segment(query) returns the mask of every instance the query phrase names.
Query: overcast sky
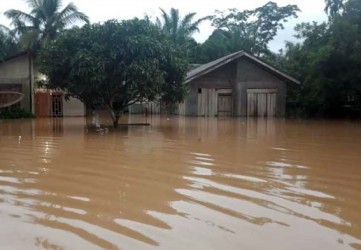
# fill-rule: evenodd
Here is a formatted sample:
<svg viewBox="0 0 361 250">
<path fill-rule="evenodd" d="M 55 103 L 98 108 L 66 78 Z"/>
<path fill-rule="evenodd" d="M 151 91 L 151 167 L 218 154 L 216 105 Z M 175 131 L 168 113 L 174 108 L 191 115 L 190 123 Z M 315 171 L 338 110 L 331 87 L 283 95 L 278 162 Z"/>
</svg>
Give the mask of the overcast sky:
<svg viewBox="0 0 361 250">
<path fill-rule="evenodd" d="M 145 13 L 154 17 L 160 15 L 159 7 L 168 10 L 172 7 L 179 9 L 181 14 L 192 12 L 196 12 L 198 18 L 212 14 L 217 10 L 223 10 L 231 8 L 236 8 L 240 10 L 251 9 L 261 6 L 270 0 L 71 0 L 63 0 L 64 6 L 70 2 L 75 3 L 79 10 L 87 14 L 90 18 L 91 22 L 95 22 L 104 21 L 110 19 L 129 19 L 135 17 L 143 17 Z M 320 21 L 325 21 L 327 18 L 324 12 L 324 0 L 273 0 L 281 6 L 289 4 L 296 4 L 302 11 L 297 19 L 290 20 L 285 26 L 285 30 L 279 32 L 278 36 L 270 45 L 271 49 L 275 51 L 283 47 L 285 40 L 294 40 L 292 35 L 294 34 L 293 29 L 296 24 L 301 22 Z M 26 12 L 30 11 L 25 0 L 0 0 L 0 23 L 8 26 L 10 24 L 3 14 L 7 9 L 18 9 Z M 206 40 L 212 32 L 212 28 L 209 22 L 205 22 L 200 27 L 200 32 L 193 37 L 199 42 Z"/>
</svg>

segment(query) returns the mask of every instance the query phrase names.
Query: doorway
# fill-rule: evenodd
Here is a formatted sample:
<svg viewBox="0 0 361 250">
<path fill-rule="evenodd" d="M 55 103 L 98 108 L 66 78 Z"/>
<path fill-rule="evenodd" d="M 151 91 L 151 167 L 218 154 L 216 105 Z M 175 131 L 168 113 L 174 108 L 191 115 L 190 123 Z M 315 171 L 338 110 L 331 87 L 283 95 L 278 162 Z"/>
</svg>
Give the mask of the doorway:
<svg viewBox="0 0 361 250">
<path fill-rule="evenodd" d="M 47 92 L 36 92 L 35 95 L 35 113 L 36 117 L 49 117 L 50 115 L 50 94 Z"/>
<path fill-rule="evenodd" d="M 58 92 L 52 93 L 48 91 L 42 91 L 44 92 L 38 91 L 40 92 L 35 93 L 35 113 L 36 117 L 63 117 L 63 93 Z"/>
<path fill-rule="evenodd" d="M 218 117 L 228 117 L 232 116 L 232 95 L 230 94 L 218 94 Z"/>
<path fill-rule="evenodd" d="M 276 89 L 248 89 L 247 92 L 248 96 L 247 103 L 248 110 L 247 115 L 253 117 L 272 117 L 276 116 L 277 91 Z"/>
<path fill-rule="evenodd" d="M 51 105 L 51 116 L 54 117 L 62 117 L 63 115 L 63 94 L 61 93 L 53 93 L 51 97 L 52 100 Z"/>
</svg>

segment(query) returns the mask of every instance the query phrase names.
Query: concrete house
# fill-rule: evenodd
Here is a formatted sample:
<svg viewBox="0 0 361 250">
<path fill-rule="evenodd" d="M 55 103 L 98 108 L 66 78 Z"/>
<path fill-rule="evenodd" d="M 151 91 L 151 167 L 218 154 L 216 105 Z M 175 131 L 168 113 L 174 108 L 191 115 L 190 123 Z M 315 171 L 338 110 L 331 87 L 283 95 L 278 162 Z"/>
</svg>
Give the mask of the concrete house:
<svg viewBox="0 0 361 250">
<path fill-rule="evenodd" d="M 190 71 L 187 75 L 186 82 L 189 87 L 189 94 L 184 103 L 180 104 L 178 112 L 180 115 L 193 116 L 236 116 L 281 117 L 285 115 L 286 107 L 286 97 L 288 85 L 299 84 L 299 81 L 263 62 L 257 58 L 243 51 L 239 51 L 198 67 Z"/>
<path fill-rule="evenodd" d="M 39 73 L 29 53 L 25 52 L 21 52 L 7 59 L 0 63 L 0 107 L 15 108 L 21 108 L 36 115 L 38 117 L 51 117 L 74 116 L 85 116 L 85 105 L 77 99 L 71 97 L 69 101 L 65 100 L 63 91 L 42 89 L 37 86 L 36 82 L 39 80 L 44 79 L 44 76 Z M 14 96 L 21 97 L 15 104 L 12 104 Z"/>
</svg>

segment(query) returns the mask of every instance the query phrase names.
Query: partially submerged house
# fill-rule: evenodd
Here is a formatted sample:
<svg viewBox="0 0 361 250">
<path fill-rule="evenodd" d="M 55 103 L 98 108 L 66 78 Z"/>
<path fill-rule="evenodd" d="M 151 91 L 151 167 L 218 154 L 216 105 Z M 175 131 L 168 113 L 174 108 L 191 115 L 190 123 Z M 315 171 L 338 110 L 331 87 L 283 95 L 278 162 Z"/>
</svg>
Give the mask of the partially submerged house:
<svg viewBox="0 0 361 250">
<path fill-rule="evenodd" d="M 15 95 L 3 94 L 2 96 L 1 93 L 23 93 L 21 100 L 8 108 L 21 108 L 29 112 L 33 113 L 38 117 L 51 117 L 74 116 L 85 116 L 85 105 L 77 99 L 71 98 L 66 102 L 63 91 L 42 89 L 37 86 L 36 82 L 44 78 L 38 71 L 30 54 L 26 52 L 21 52 L 7 59 L 0 63 L 0 106 L 6 106 L 6 102 L 11 104 L 11 100 L 8 99 Z"/>
<path fill-rule="evenodd" d="M 290 85 L 299 84 L 299 81 L 267 64 L 259 59 L 243 51 L 239 51 L 193 69 L 187 75 L 186 82 L 189 87 L 189 94 L 184 102 L 180 104 L 178 112 L 180 115 L 193 116 L 234 116 L 281 117 L 285 115 L 286 109 L 286 101 L 287 89 Z"/>
<path fill-rule="evenodd" d="M 241 51 L 226 56 L 206 64 L 195 66 L 187 75 L 186 82 L 189 88 L 189 93 L 184 102 L 179 105 L 178 114 L 189 116 L 240 116 L 281 117 L 285 115 L 287 89 L 293 85 L 300 84 L 297 80 L 267 64 L 259 59 L 245 52 Z M 45 78 L 38 71 L 30 55 L 26 51 L 0 62 L 0 93 L 21 93 L 22 95 L 0 95 L 0 107 L 7 102 L 12 104 L 11 98 L 17 98 L 21 97 L 21 101 L 11 105 L 33 113 L 38 117 L 85 116 L 85 105 L 77 99 L 71 98 L 66 102 L 63 91 L 42 89 L 37 86 L 36 81 Z M 145 109 L 152 113 L 158 113 L 160 109 L 158 104 L 145 106 L 141 103 L 128 108 L 133 113 L 142 113 Z"/>
</svg>

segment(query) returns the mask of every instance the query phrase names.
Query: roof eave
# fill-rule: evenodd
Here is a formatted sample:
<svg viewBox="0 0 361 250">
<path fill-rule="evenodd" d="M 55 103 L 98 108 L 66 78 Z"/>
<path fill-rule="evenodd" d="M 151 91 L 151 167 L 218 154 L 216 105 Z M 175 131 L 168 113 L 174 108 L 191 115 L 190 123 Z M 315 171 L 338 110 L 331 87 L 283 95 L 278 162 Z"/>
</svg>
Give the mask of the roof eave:
<svg viewBox="0 0 361 250">
<path fill-rule="evenodd" d="M 257 58 L 243 51 L 238 51 L 240 52 L 233 53 L 235 54 L 231 57 L 214 65 L 199 72 L 198 73 L 187 78 L 185 82 L 188 83 L 222 66 L 231 62 L 232 61 L 242 57 L 245 56 L 251 60 L 254 61 L 259 64 L 266 68 L 267 68 L 274 73 L 283 78 L 287 81 L 292 82 L 296 84 L 301 84 L 300 81 L 288 75 L 277 69 Z"/>
<path fill-rule="evenodd" d="M 244 55 L 245 56 L 246 56 L 252 60 L 269 69 L 280 76 L 289 81 L 297 84 L 301 84 L 302 83 L 298 80 L 281 71 L 266 63 L 256 57 L 249 54 L 245 52 Z"/>
<path fill-rule="evenodd" d="M 22 51 L 15 54 L 6 58 L 2 61 L 0 61 L 0 64 L 4 63 L 19 57 L 25 55 L 29 54 L 29 52 L 25 50 L 26 51 Z"/>
<path fill-rule="evenodd" d="M 225 59 L 227 60 L 222 61 L 217 64 L 213 65 L 210 67 L 188 78 L 186 78 L 186 83 L 190 83 L 189 82 L 202 76 L 205 75 L 214 70 L 235 60 L 241 57 L 244 53 L 243 51 L 239 51 L 241 52 L 236 52 L 232 57 Z"/>
</svg>

